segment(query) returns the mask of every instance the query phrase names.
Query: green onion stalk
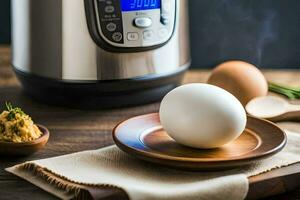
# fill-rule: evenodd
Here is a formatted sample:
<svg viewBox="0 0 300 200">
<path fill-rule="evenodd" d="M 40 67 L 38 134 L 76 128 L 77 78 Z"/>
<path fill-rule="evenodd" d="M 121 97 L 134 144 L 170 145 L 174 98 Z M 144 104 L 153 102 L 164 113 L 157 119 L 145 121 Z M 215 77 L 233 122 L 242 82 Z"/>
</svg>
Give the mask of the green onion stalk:
<svg viewBox="0 0 300 200">
<path fill-rule="evenodd" d="M 269 91 L 277 93 L 285 96 L 290 99 L 300 99 L 300 88 L 287 86 L 283 86 L 283 85 L 271 82 L 268 82 Z"/>
</svg>

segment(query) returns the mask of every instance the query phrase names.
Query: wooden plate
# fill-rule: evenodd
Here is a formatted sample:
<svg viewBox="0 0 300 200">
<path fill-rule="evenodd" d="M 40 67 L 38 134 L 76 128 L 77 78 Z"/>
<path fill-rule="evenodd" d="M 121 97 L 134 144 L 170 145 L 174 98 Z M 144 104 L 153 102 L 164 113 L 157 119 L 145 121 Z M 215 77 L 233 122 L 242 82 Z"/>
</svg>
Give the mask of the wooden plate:
<svg viewBox="0 0 300 200">
<path fill-rule="evenodd" d="M 43 148 L 48 141 L 50 133 L 49 132 L 47 128 L 41 125 L 37 125 L 40 130 L 42 133 L 41 137 L 38 138 L 38 139 L 28 142 L 17 143 L 9 142 L 0 142 L 0 155 L 24 156 L 32 154 L 39 150 Z"/>
<path fill-rule="evenodd" d="M 254 161 L 268 157 L 280 151 L 286 143 L 286 135 L 280 128 L 273 123 L 265 120 L 248 116 L 246 128 L 241 136 L 235 140 L 219 148 L 207 150 L 201 149 L 197 149 L 184 146 L 177 143 L 171 138 L 167 134 L 161 126 L 158 113 L 155 113 L 134 117 L 122 122 L 115 127 L 113 131 L 113 138 L 117 146 L 124 151 L 132 155 L 144 160 L 172 167 L 190 170 L 214 170 L 234 167 L 249 164 Z"/>
</svg>

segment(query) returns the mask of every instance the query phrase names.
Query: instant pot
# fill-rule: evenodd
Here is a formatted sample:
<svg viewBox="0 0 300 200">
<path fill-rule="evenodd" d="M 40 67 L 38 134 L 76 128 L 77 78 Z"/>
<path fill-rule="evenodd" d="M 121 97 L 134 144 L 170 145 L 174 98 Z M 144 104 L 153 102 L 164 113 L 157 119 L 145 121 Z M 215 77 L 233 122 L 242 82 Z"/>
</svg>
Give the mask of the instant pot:
<svg viewBox="0 0 300 200">
<path fill-rule="evenodd" d="M 12 40 L 13 54 L 12 65 L 26 93 L 38 100 L 48 103 L 82 107 L 111 107 L 147 103 L 161 99 L 165 94 L 180 83 L 184 73 L 190 64 L 188 29 L 187 0 L 21 0 L 12 0 Z"/>
</svg>

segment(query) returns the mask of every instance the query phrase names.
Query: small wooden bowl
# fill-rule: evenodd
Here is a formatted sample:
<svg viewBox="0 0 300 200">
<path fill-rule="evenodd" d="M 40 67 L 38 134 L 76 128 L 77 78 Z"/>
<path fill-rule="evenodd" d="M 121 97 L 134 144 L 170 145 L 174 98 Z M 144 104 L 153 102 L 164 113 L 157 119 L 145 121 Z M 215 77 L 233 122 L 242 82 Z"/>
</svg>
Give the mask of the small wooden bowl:
<svg viewBox="0 0 300 200">
<path fill-rule="evenodd" d="M 27 142 L 18 143 L 8 142 L 0 142 L 0 155 L 5 155 L 22 156 L 26 156 L 34 153 L 43 148 L 48 141 L 50 134 L 47 128 L 41 125 L 37 125 L 41 132 L 42 132 L 42 136 L 37 139 L 33 141 Z"/>
</svg>

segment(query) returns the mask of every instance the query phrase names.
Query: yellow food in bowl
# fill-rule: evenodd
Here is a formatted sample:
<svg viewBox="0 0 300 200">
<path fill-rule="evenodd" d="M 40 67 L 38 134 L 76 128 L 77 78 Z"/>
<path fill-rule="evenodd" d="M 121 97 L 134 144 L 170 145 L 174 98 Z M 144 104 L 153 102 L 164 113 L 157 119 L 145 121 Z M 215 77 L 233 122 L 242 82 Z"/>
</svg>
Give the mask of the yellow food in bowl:
<svg viewBox="0 0 300 200">
<path fill-rule="evenodd" d="M 6 110 L 1 113 L 0 116 L 0 141 L 5 142 L 12 142 L 16 143 L 27 142 L 32 141 L 38 138 L 42 135 L 42 133 L 39 129 L 34 123 L 29 115 L 25 114 L 20 108 L 13 108 L 11 104 L 6 104 Z"/>
</svg>

